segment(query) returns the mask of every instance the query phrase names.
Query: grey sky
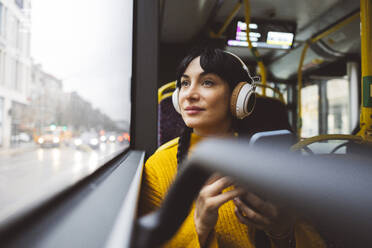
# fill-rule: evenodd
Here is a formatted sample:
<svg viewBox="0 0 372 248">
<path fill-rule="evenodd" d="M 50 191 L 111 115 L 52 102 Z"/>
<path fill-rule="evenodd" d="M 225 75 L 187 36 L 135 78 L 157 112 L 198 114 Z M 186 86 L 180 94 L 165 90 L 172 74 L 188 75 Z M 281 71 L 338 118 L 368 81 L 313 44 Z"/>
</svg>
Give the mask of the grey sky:
<svg viewBox="0 0 372 248">
<path fill-rule="evenodd" d="M 130 120 L 130 83 L 132 55 L 132 1 L 122 0 L 32 0 L 31 39 L 31 53 L 36 63 L 41 63 L 45 71 L 63 80 L 64 91 L 76 91 L 84 98 L 115 120 L 122 119 Z"/>
</svg>

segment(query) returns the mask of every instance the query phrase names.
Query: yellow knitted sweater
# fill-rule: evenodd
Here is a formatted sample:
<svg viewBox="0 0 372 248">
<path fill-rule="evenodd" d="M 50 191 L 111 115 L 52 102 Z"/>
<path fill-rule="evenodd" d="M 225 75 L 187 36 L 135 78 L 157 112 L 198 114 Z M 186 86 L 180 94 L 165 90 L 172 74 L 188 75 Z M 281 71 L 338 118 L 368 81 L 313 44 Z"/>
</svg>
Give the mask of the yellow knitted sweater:
<svg viewBox="0 0 372 248">
<path fill-rule="evenodd" d="M 155 152 L 146 162 L 144 172 L 141 190 L 139 209 L 139 215 L 141 216 L 159 208 L 177 172 L 177 160 L 176 156 L 178 147 L 178 138 L 169 142 Z M 254 247 L 253 240 L 255 229 L 240 223 L 235 215 L 234 211 L 235 205 L 231 200 L 219 208 L 219 217 L 213 233 L 209 238 L 208 247 L 227 247 L 231 248 L 238 247 L 245 247 L 249 248 Z M 194 205 L 188 216 L 174 237 L 163 246 L 166 247 L 189 247 L 195 248 L 200 247 L 198 237 L 195 229 L 193 217 L 194 216 Z M 304 223 L 296 223 L 295 228 L 295 233 L 296 247 L 301 248 L 327 247 L 324 242 L 316 231 L 311 226 Z M 202 138 L 192 133 L 189 150 L 191 153 L 195 144 L 199 142 Z"/>
</svg>

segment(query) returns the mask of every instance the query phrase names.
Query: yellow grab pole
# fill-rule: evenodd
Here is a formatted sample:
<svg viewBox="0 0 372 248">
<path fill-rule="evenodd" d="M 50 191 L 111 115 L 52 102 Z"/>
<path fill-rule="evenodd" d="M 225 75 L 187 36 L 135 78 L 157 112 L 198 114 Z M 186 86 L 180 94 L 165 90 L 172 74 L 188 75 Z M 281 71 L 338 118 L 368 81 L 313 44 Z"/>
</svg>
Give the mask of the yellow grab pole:
<svg viewBox="0 0 372 248">
<path fill-rule="evenodd" d="M 225 31 L 228 26 L 236 15 L 240 9 L 241 5 L 241 3 L 242 2 L 238 1 L 233 10 L 228 17 L 218 33 L 217 34 L 216 36 L 219 37 L 223 36 L 222 35 Z"/>
<path fill-rule="evenodd" d="M 249 29 L 250 19 L 250 5 L 249 0 L 244 0 L 245 12 L 245 22 L 247 27 L 246 30 L 247 34 L 247 38 L 248 46 L 256 60 L 258 64 L 260 76 L 261 76 L 261 81 L 264 86 L 266 86 L 267 82 L 267 78 L 266 69 L 260 57 L 260 55 L 256 48 L 252 46 L 252 44 L 249 37 L 250 27 Z M 264 87 L 262 92 L 264 97 L 265 95 L 266 97 L 266 88 Z"/>
<path fill-rule="evenodd" d="M 256 86 L 259 87 L 271 89 L 274 93 L 274 95 L 277 94 L 279 98 L 279 99 L 284 105 L 286 104 L 284 98 L 283 94 L 281 93 L 279 89 L 269 86 L 268 85 L 264 86 L 263 84 L 257 83 Z"/>
<path fill-rule="evenodd" d="M 349 17 L 327 30 L 313 38 L 311 38 L 311 43 L 314 43 L 328 35 L 336 31 L 342 27 L 350 23 L 355 20 L 355 19 L 359 17 L 360 13 L 358 12 Z"/>
<path fill-rule="evenodd" d="M 362 100 L 360 122 L 360 129 L 359 135 L 361 135 L 363 139 L 368 141 L 372 141 L 372 60 L 372 54 L 371 56 L 372 48 L 371 30 L 372 12 L 372 0 L 360 0 L 361 32 L 361 37 L 362 77 L 361 88 L 362 96 Z"/>
<path fill-rule="evenodd" d="M 261 76 L 261 80 L 262 84 L 266 86 L 267 84 L 267 74 L 266 69 L 262 61 L 258 61 L 259 73 Z M 266 96 L 266 88 L 265 86 L 262 90 L 263 97 L 264 96 Z"/>
</svg>

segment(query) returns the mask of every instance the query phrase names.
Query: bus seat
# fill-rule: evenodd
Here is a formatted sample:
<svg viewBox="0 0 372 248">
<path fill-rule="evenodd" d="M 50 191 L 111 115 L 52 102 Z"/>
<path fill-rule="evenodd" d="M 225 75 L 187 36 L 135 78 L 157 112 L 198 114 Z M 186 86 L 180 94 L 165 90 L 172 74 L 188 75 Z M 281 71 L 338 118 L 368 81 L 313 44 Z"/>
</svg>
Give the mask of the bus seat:
<svg viewBox="0 0 372 248">
<path fill-rule="evenodd" d="M 257 95 L 255 108 L 251 115 L 250 115 L 241 121 L 238 126 L 239 130 L 243 130 L 243 133 L 250 136 L 258 132 L 270 131 L 279 130 L 288 130 L 293 133 L 292 129 L 289 122 L 287 109 L 285 104 L 278 99 L 270 97 L 258 96 Z"/>
<path fill-rule="evenodd" d="M 175 88 L 176 83 L 174 81 L 163 86 L 159 88 L 158 93 L 158 147 L 167 142 L 181 135 L 181 132 L 184 126 L 182 118 L 180 114 L 176 112 L 173 106 L 172 99 L 172 94 Z"/>
</svg>

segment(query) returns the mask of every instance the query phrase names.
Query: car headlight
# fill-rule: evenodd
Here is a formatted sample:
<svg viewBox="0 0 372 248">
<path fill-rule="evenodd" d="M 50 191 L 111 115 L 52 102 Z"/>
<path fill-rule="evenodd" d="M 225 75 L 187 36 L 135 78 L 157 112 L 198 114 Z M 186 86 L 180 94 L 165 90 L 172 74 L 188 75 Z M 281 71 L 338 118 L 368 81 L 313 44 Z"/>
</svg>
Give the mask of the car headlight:
<svg viewBox="0 0 372 248">
<path fill-rule="evenodd" d="M 100 138 L 101 142 L 105 142 L 107 138 L 105 137 L 107 136 L 101 136 Z"/>
<path fill-rule="evenodd" d="M 53 139 L 53 143 L 59 143 L 60 141 L 61 140 L 57 137 L 54 137 Z"/>
<path fill-rule="evenodd" d="M 115 136 L 113 135 L 112 134 L 109 138 L 109 139 L 111 142 L 115 142 Z"/>
<path fill-rule="evenodd" d="M 94 138 L 90 140 L 90 144 L 93 145 L 97 145 L 98 143 L 98 139 L 96 138 Z"/>
<path fill-rule="evenodd" d="M 38 143 L 40 144 L 44 143 L 44 139 L 40 137 L 39 139 L 38 137 Z"/>
<path fill-rule="evenodd" d="M 75 139 L 74 142 L 75 145 L 78 146 L 82 144 L 82 140 L 80 139 Z"/>
</svg>

